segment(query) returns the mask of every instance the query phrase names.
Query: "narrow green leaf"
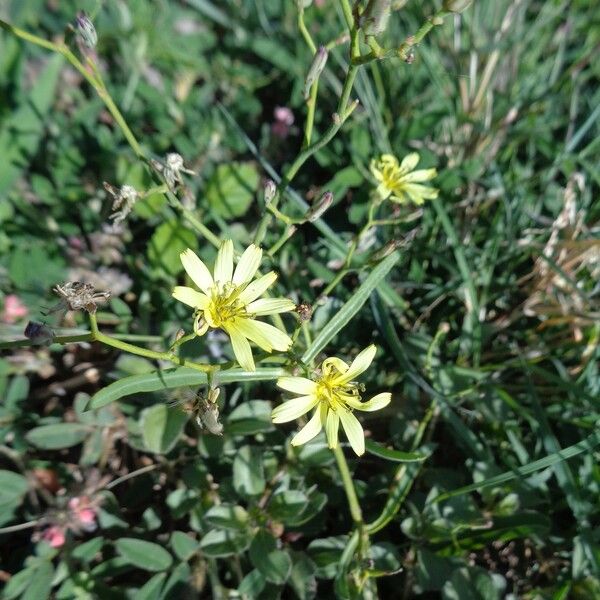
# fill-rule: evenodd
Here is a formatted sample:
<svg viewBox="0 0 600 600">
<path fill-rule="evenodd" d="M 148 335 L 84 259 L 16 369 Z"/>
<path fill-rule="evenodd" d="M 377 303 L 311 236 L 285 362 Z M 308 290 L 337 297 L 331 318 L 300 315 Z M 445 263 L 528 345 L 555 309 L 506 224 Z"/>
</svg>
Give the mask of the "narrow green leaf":
<svg viewBox="0 0 600 600">
<path fill-rule="evenodd" d="M 549 455 L 542 459 L 537 460 L 523 466 L 488 479 L 441 494 L 432 499 L 429 503 L 436 503 L 449 498 L 490 487 L 501 485 L 509 481 L 526 476 L 537 471 L 551 466 L 574 457 L 584 452 L 589 452 L 595 448 L 600 442 L 600 433 L 594 433 L 583 440 L 558 452 Z"/>
<path fill-rule="evenodd" d="M 186 386 L 198 386 L 207 382 L 206 374 L 187 367 L 180 367 L 169 371 L 157 371 L 150 373 L 132 376 L 121 379 L 109 385 L 98 392 L 92 397 L 88 406 L 88 410 L 100 408 L 125 396 L 140 393 L 152 392 Z M 274 380 L 283 375 L 284 371 L 278 368 L 260 368 L 252 372 L 239 369 L 230 369 L 216 375 L 216 381 L 224 384 L 229 383 L 240 383 L 254 381 L 263 381 Z"/>
<path fill-rule="evenodd" d="M 385 258 L 380 264 L 378 264 L 372 272 L 352 295 L 351 298 L 321 331 L 302 357 L 302 361 L 308 364 L 315 358 L 320 351 L 324 349 L 327 345 L 351 320 L 357 313 L 367 300 L 375 288 L 386 276 L 395 265 L 400 258 L 399 254 L 396 252 Z"/>
<path fill-rule="evenodd" d="M 395 462 L 419 462 L 427 459 L 429 455 L 422 454 L 415 452 L 405 452 L 391 449 L 370 440 L 366 440 L 365 445 L 366 451 L 378 457 Z"/>
</svg>

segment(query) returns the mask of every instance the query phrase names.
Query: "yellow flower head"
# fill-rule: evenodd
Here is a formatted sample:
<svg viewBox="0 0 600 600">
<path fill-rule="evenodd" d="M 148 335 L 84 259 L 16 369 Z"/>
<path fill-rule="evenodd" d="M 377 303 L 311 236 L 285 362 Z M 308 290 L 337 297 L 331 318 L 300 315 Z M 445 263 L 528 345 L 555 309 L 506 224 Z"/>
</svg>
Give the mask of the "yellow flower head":
<svg viewBox="0 0 600 600">
<path fill-rule="evenodd" d="M 379 184 L 376 190 L 382 200 L 388 199 L 401 204 L 412 202 L 418 205 L 422 205 L 425 199 L 435 199 L 438 195 L 438 190 L 420 183 L 434 178 L 437 174 L 436 168 L 418 170 L 414 170 L 420 159 L 418 153 L 410 153 L 399 163 L 397 158 L 390 154 L 384 154 L 377 160 L 372 160 L 370 167 L 372 173 Z"/>
<path fill-rule="evenodd" d="M 311 440 L 325 427 L 329 448 L 336 448 L 338 441 L 338 431 L 340 422 L 355 453 L 360 456 L 365 452 L 364 432 L 360 423 L 353 413 L 353 409 L 371 412 L 387 406 L 391 399 L 391 393 L 380 393 L 368 401 L 362 403 L 360 393 L 365 388 L 353 380 L 370 366 L 376 352 L 376 347 L 371 345 L 357 355 L 350 366 L 341 359 L 334 357 L 327 358 L 322 364 L 320 376 L 314 380 L 302 377 L 281 377 L 276 384 L 282 389 L 301 396 L 277 406 L 272 412 L 273 423 L 285 423 L 295 419 L 316 408 L 309 422 L 292 439 L 292 445 L 301 445 Z"/>
<path fill-rule="evenodd" d="M 209 328 L 222 329 L 229 335 L 235 357 L 243 369 L 250 371 L 256 370 L 248 339 L 267 352 L 288 350 L 292 343 L 290 336 L 271 325 L 255 319 L 259 316 L 270 315 L 294 310 L 295 304 L 290 300 L 283 298 L 258 299 L 275 281 L 277 277 L 276 272 L 270 272 L 252 281 L 260 265 L 263 250 L 251 244 L 242 255 L 234 271 L 233 258 L 233 242 L 227 239 L 220 246 L 212 275 L 198 256 L 189 248 L 180 255 L 184 269 L 200 291 L 189 287 L 175 286 L 172 296 L 194 309 L 194 332 L 199 336 L 204 335 Z"/>
</svg>

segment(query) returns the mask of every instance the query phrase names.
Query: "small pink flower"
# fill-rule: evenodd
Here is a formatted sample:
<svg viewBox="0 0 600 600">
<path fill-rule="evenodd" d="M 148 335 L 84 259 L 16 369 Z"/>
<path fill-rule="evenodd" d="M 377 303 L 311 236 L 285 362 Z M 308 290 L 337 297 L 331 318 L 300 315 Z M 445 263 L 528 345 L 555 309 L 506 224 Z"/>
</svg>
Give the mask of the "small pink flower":
<svg viewBox="0 0 600 600">
<path fill-rule="evenodd" d="M 90 499 L 86 496 L 70 498 L 68 505 L 73 517 L 78 525 L 87 531 L 93 531 L 96 527 L 96 508 L 91 504 Z"/>
<path fill-rule="evenodd" d="M 42 539 L 48 542 L 52 548 L 59 548 L 65 543 L 66 537 L 64 529 L 57 525 L 53 525 L 44 531 L 42 535 Z"/>
<path fill-rule="evenodd" d="M 291 125 L 294 123 L 294 116 L 290 108 L 277 106 L 274 110 L 274 121 L 272 125 L 272 133 L 279 138 L 284 139 L 289 135 Z"/>
<path fill-rule="evenodd" d="M 28 310 L 17 295 L 9 294 L 4 298 L 4 310 L 1 316 L 1 320 L 5 323 L 10 324 L 14 323 L 21 318 L 26 316 L 28 314 Z"/>
</svg>

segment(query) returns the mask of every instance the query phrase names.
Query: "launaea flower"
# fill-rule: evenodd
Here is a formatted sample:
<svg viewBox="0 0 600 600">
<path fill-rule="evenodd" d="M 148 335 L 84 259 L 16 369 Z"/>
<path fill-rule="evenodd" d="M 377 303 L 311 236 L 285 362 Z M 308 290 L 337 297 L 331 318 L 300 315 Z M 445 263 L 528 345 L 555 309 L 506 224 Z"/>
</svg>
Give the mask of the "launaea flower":
<svg viewBox="0 0 600 600">
<path fill-rule="evenodd" d="M 301 445 L 312 439 L 325 427 L 329 448 L 336 448 L 338 441 L 338 431 L 340 423 L 355 453 L 360 456 L 365 452 L 364 430 L 352 410 L 357 410 L 371 412 L 387 406 L 391 399 L 391 394 L 386 392 L 378 394 L 366 402 L 362 401 L 360 392 L 364 390 L 364 386 L 356 382 L 355 378 L 369 367 L 376 353 L 376 347 L 371 345 L 358 354 L 351 365 L 336 357 L 327 358 L 322 364 L 319 375 L 313 379 L 301 377 L 282 377 L 277 382 L 278 387 L 300 396 L 286 402 L 272 410 L 272 419 L 274 423 L 283 423 L 291 421 L 314 409 L 314 413 L 308 422 L 292 439 L 292 445 Z"/>
<path fill-rule="evenodd" d="M 194 309 L 194 332 L 201 337 L 211 328 L 223 330 L 229 335 L 235 357 L 244 370 L 252 371 L 256 369 L 249 341 L 254 343 L 267 352 L 288 350 L 292 343 L 291 337 L 274 326 L 256 319 L 257 317 L 292 311 L 296 307 L 293 301 L 283 298 L 260 298 L 277 278 L 276 272 L 270 272 L 252 281 L 261 264 L 262 250 L 251 244 L 242 255 L 234 271 L 234 259 L 233 241 L 227 240 L 220 245 L 212 274 L 199 257 L 189 248 L 179 255 L 184 268 L 198 289 L 182 286 L 175 286 L 172 296 Z"/>
<path fill-rule="evenodd" d="M 418 205 L 422 205 L 426 199 L 435 199 L 438 195 L 438 189 L 421 184 L 432 179 L 438 174 L 435 168 L 414 170 L 420 159 L 419 153 L 410 153 L 399 163 L 396 157 L 390 154 L 384 154 L 379 159 L 371 161 L 370 169 L 378 184 L 376 191 L 382 200 L 389 199 L 400 204 L 404 204 L 412 202 Z"/>
</svg>

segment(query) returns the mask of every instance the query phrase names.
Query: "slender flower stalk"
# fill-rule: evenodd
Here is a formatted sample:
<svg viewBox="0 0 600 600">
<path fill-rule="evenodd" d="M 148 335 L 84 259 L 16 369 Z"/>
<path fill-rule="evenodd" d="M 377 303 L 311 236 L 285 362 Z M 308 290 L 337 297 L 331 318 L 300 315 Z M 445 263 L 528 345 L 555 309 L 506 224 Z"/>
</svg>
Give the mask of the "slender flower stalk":
<svg viewBox="0 0 600 600">
<path fill-rule="evenodd" d="M 404 158 L 400 164 L 396 157 L 390 154 L 384 154 L 377 160 L 372 161 L 370 167 L 372 173 L 379 184 L 376 191 L 382 201 L 388 199 L 394 202 L 401 204 L 413 203 L 421 206 L 426 199 L 435 199 L 438 195 L 438 189 L 421 184 L 422 182 L 432 180 L 437 174 L 436 168 L 414 170 L 420 159 L 419 153 L 411 153 Z"/>
<path fill-rule="evenodd" d="M 357 355 L 351 365 L 336 357 L 327 358 L 322 364 L 319 375 L 315 380 L 302 377 L 282 377 L 277 382 L 278 387 L 300 396 L 281 405 L 272 410 L 272 419 L 274 423 L 283 423 L 291 421 L 315 409 L 311 419 L 292 439 L 292 445 L 301 445 L 311 440 L 325 427 L 329 447 L 335 449 L 338 444 L 338 433 L 340 422 L 355 453 L 360 456 L 365 452 L 364 432 L 360 423 L 353 413 L 353 409 L 370 412 L 381 409 L 388 405 L 391 399 L 391 394 L 387 392 L 378 394 L 368 401 L 362 403 L 360 393 L 365 387 L 353 380 L 369 367 L 376 353 L 376 347 L 371 345 Z"/>
<path fill-rule="evenodd" d="M 227 239 L 220 246 L 212 275 L 198 256 L 190 248 L 179 255 L 185 270 L 199 290 L 190 287 L 176 286 L 173 292 L 173 297 L 194 309 L 194 332 L 199 336 L 204 335 L 210 328 L 223 330 L 229 335 L 234 354 L 238 362 L 245 370 L 254 371 L 255 365 L 249 341 L 254 343 L 267 352 L 288 350 L 293 342 L 289 336 L 272 325 L 256 320 L 256 317 L 288 312 L 295 310 L 295 303 L 285 298 L 259 298 L 277 280 L 277 274 L 272 271 L 252 281 L 259 268 L 263 250 L 251 244 L 242 255 L 235 269 L 233 263 L 233 242 Z"/>
</svg>

